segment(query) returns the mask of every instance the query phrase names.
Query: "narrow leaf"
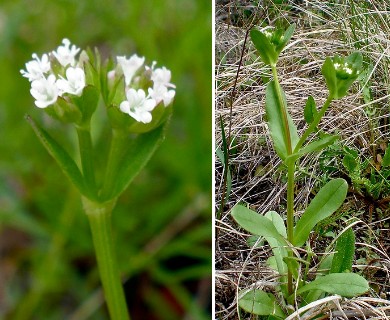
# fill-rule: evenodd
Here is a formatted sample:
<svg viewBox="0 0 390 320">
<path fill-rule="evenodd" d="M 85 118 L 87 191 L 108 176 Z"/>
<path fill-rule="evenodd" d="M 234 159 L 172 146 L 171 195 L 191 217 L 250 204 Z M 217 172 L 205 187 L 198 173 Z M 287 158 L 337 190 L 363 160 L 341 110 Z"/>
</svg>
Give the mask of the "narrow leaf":
<svg viewBox="0 0 390 320">
<path fill-rule="evenodd" d="M 279 96 L 276 88 L 277 84 L 272 80 L 267 86 L 266 93 L 266 112 L 271 135 L 274 145 L 276 151 L 279 156 L 284 161 L 288 155 L 288 139 L 286 127 L 288 126 L 289 130 L 292 149 L 294 149 L 299 139 L 298 136 L 297 129 L 290 116 L 288 113 L 286 106 L 287 106 L 286 97 L 281 87 L 280 90 L 281 95 Z M 287 115 L 287 119 L 288 125 L 286 125 L 283 115 L 284 113 Z"/>
<path fill-rule="evenodd" d="M 354 297 L 362 294 L 368 291 L 369 285 L 366 279 L 359 275 L 354 273 L 335 273 L 323 276 L 317 278 L 313 281 L 298 289 L 297 293 L 298 295 L 304 292 L 312 290 L 320 290 L 332 294 L 337 294 L 346 297 Z"/>
<path fill-rule="evenodd" d="M 230 195 L 232 186 L 232 181 L 231 172 L 229 166 L 227 167 L 229 168 L 225 168 L 225 156 L 223 152 L 220 148 L 217 148 L 216 150 L 216 154 L 219 159 L 223 165 L 225 171 L 226 170 L 227 170 L 226 177 L 226 193 L 225 202 L 227 201 Z"/>
<path fill-rule="evenodd" d="M 253 314 L 260 315 L 275 315 L 284 319 L 285 315 L 279 305 L 277 304 L 276 299 L 272 294 L 263 291 L 259 289 L 253 289 L 241 296 L 241 293 L 240 295 L 238 303 L 241 308 L 246 311 Z"/>
<path fill-rule="evenodd" d="M 316 108 L 316 104 L 314 98 L 311 96 L 309 96 L 306 103 L 304 110 L 304 118 L 307 123 L 310 124 L 312 123 L 314 119 L 318 112 Z"/>
<path fill-rule="evenodd" d="M 130 144 L 130 146 L 127 152 L 124 156 L 122 165 L 121 166 L 113 192 L 109 198 L 119 196 L 128 186 L 148 162 L 153 154 L 164 139 L 165 131 L 165 124 L 152 131 L 138 135 Z"/>
<path fill-rule="evenodd" d="M 58 144 L 57 141 L 50 136 L 49 133 L 42 128 L 28 115 L 26 115 L 26 119 L 29 123 L 33 129 L 35 133 L 43 145 L 49 153 L 56 161 L 62 170 L 65 174 L 80 192 L 84 195 L 88 197 L 90 194 L 86 188 L 82 175 L 78 167 L 74 161 L 61 145 Z"/>
<path fill-rule="evenodd" d="M 346 196 L 348 187 L 347 182 L 343 179 L 339 178 L 330 181 L 324 186 L 320 190 L 313 200 L 311 202 L 297 223 L 294 229 L 294 239 L 293 244 L 299 247 L 303 245 L 308 238 L 310 233 L 316 224 L 329 216 L 339 208 L 344 201 Z"/>
<path fill-rule="evenodd" d="M 386 149 L 384 156 L 382 160 L 382 167 L 385 167 L 390 166 L 390 144 L 389 144 Z"/>
<path fill-rule="evenodd" d="M 336 244 L 335 253 L 332 262 L 330 273 L 334 273 L 351 272 L 352 270 L 352 264 L 355 252 L 355 236 L 353 230 L 349 228 L 339 237 Z"/>
<path fill-rule="evenodd" d="M 308 154 L 308 153 L 320 151 L 330 145 L 334 143 L 339 137 L 334 135 L 329 135 L 327 134 L 325 135 L 319 139 L 310 143 L 300 150 L 299 153 L 301 155 Z"/>
<path fill-rule="evenodd" d="M 273 224 L 268 218 L 261 215 L 252 210 L 249 209 L 241 205 L 237 205 L 232 208 L 231 214 L 234 219 L 239 225 L 250 233 L 268 238 L 273 238 L 277 239 L 281 243 L 287 244 L 283 236 L 279 234 L 279 233 Z"/>
</svg>

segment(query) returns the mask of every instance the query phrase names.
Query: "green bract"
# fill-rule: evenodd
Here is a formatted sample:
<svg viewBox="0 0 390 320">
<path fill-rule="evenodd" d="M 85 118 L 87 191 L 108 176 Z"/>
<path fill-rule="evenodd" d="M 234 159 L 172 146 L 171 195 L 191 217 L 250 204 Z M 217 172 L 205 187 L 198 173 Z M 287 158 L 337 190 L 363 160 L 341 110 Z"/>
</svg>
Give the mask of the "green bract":
<svg viewBox="0 0 390 320">
<path fill-rule="evenodd" d="M 263 61 L 265 63 L 269 65 L 276 65 L 279 55 L 292 36 L 295 29 L 295 24 L 293 24 L 288 27 L 286 31 L 280 29 L 276 29 L 272 31 L 268 29 L 262 32 L 256 29 L 251 30 L 250 34 L 251 38 Z"/>
<path fill-rule="evenodd" d="M 328 89 L 330 93 L 334 99 L 339 99 L 345 96 L 348 90 L 352 84 L 358 77 L 362 70 L 362 61 L 363 63 L 362 53 L 356 52 L 345 58 L 336 55 L 332 58 L 327 57 L 323 65 L 322 69 L 322 73 L 325 78 Z"/>
</svg>

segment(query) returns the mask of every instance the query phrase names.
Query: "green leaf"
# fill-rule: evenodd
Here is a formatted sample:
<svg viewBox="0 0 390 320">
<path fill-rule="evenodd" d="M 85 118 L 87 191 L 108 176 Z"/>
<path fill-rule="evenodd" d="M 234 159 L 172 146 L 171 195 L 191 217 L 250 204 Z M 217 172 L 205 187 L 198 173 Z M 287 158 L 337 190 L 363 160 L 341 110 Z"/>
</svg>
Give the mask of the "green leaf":
<svg viewBox="0 0 390 320">
<path fill-rule="evenodd" d="M 284 318 L 285 314 L 277 303 L 275 297 L 271 294 L 263 291 L 259 289 L 254 289 L 244 294 L 241 292 L 239 296 L 238 304 L 241 308 L 247 312 L 258 315 L 275 315 Z"/>
<path fill-rule="evenodd" d="M 284 237 L 279 233 L 270 219 L 259 214 L 254 211 L 249 209 L 241 205 L 237 205 L 232 208 L 231 214 L 235 221 L 243 228 L 249 232 L 256 235 L 262 236 L 266 238 L 273 238 L 286 245 L 287 243 Z"/>
<path fill-rule="evenodd" d="M 283 38 L 282 45 L 277 47 L 278 54 L 280 53 L 289 41 L 291 38 L 295 30 L 295 23 L 289 26 L 285 32 Z"/>
<path fill-rule="evenodd" d="M 312 290 L 320 290 L 332 294 L 337 294 L 346 297 L 354 297 L 363 294 L 369 290 L 369 285 L 366 279 L 361 276 L 357 274 L 351 273 L 334 273 L 319 277 L 297 290 L 298 295 L 304 292 Z"/>
<path fill-rule="evenodd" d="M 99 99 L 99 92 L 97 88 L 93 86 L 86 86 L 83 90 L 83 94 L 79 97 L 75 97 L 74 96 L 73 101 L 77 106 L 81 112 L 82 114 L 81 124 L 88 122 L 88 124 L 90 120 L 97 107 L 97 106 Z"/>
<path fill-rule="evenodd" d="M 166 124 L 146 133 L 139 134 L 131 141 L 129 141 L 129 146 L 127 151 L 124 155 L 121 164 L 116 173 L 115 183 L 112 191 L 106 195 L 105 200 L 114 198 L 122 193 L 143 168 L 150 159 L 153 154 L 164 138 Z"/>
<path fill-rule="evenodd" d="M 332 262 L 330 273 L 334 273 L 351 272 L 352 270 L 352 264 L 355 252 L 355 236 L 353 231 L 350 227 L 339 237 L 336 244 L 335 253 Z"/>
<path fill-rule="evenodd" d="M 280 281 L 282 284 L 286 282 L 287 266 L 283 260 L 288 256 L 288 252 L 285 245 L 285 241 L 280 241 L 274 238 L 275 237 L 270 237 L 264 236 L 266 240 L 269 244 L 272 249 L 279 274 L 281 275 Z M 287 238 L 287 234 L 285 224 L 282 218 L 276 211 L 270 211 L 265 214 L 265 217 L 269 219 L 273 224 L 278 233 L 285 238 Z M 283 285 L 282 286 L 282 290 L 288 289 Z"/>
<path fill-rule="evenodd" d="M 324 136 L 317 140 L 310 143 L 301 149 L 299 150 L 298 154 L 302 155 L 307 154 L 312 152 L 316 152 L 321 150 L 332 144 L 339 138 L 338 136 L 325 134 Z"/>
<path fill-rule="evenodd" d="M 339 178 L 330 181 L 324 186 L 320 190 L 311 202 L 297 223 L 294 229 L 294 237 L 293 244 L 296 246 L 301 247 L 307 240 L 311 231 L 317 223 L 326 218 L 336 211 L 344 201 L 346 196 L 348 187 L 347 182 L 343 179 Z"/>
<path fill-rule="evenodd" d="M 269 39 L 261 32 L 259 30 L 253 29 L 252 29 L 250 33 L 250 35 L 251 39 L 264 63 L 268 65 L 275 65 L 277 60 L 278 55 L 275 50 L 275 48 L 271 43 Z"/>
<path fill-rule="evenodd" d="M 306 103 L 304 110 L 304 117 L 305 121 L 309 124 L 311 124 L 318 113 L 317 109 L 316 108 L 316 104 L 314 98 L 311 96 L 309 96 Z"/>
<path fill-rule="evenodd" d="M 337 93 L 337 81 L 336 72 L 332 59 L 329 57 L 327 57 L 323 65 L 321 70 L 326 82 L 330 95 L 335 96 Z"/>
<path fill-rule="evenodd" d="M 357 168 L 358 167 L 358 163 L 356 159 L 350 154 L 346 154 L 343 159 L 343 166 L 347 169 L 349 173 L 353 173 Z"/>
<path fill-rule="evenodd" d="M 382 160 L 382 167 L 385 167 L 390 166 L 390 144 L 389 144 L 386 149 L 384 156 Z"/>
<path fill-rule="evenodd" d="M 84 195 L 88 197 L 92 194 L 86 187 L 84 182 L 83 177 L 78 167 L 74 161 L 61 145 L 58 144 L 56 140 L 55 140 L 28 115 L 26 115 L 26 119 L 29 123 L 33 129 L 35 133 L 43 145 L 49 153 L 57 162 L 61 169 L 79 191 Z"/>
<path fill-rule="evenodd" d="M 283 116 L 284 112 L 287 116 L 287 118 L 290 135 L 291 142 L 293 151 L 299 139 L 298 136 L 297 129 L 290 116 L 288 113 L 286 106 L 287 106 L 286 98 L 282 88 L 280 88 L 281 96 L 282 97 L 278 97 L 278 94 L 275 81 L 271 81 L 267 86 L 266 93 L 266 112 L 271 135 L 274 145 L 276 151 L 279 156 L 284 161 L 288 155 L 287 139 L 288 139 Z"/>
</svg>

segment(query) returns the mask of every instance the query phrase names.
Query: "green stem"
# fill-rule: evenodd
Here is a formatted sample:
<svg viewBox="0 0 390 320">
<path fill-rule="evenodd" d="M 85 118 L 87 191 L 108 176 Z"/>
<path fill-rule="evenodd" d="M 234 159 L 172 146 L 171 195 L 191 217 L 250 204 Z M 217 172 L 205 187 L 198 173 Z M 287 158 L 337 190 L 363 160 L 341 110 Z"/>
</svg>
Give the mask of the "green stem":
<svg viewBox="0 0 390 320">
<path fill-rule="evenodd" d="M 276 90 L 280 108 L 280 112 L 281 112 L 284 125 L 285 133 L 284 137 L 287 148 L 287 155 L 291 155 L 292 153 L 292 145 L 290 129 L 287 112 L 287 107 L 284 103 L 284 98 L 283 100 L 280 84 L 278 79 L 276 65 L 271 65 L 272 71 L 273 76 L 275 84 L 275 88 Z"/>
<path fill-rule="evenodd" d="M 88 125 L 84 127 L 76 127 L 79 143 L 79 147 L 82 169 L 82 170 L 87 187 L 92 193 L 94 196 L 96 193 L 96 186 L 94 166 L 94 159 L 93 148 L 90 130 L 90 126 Z"/>
<path fill-rule="evenodd" d="M 120 277 L 118 271 L 116 260 L 114 253 L 114 249 L 111 226 L 111 213 L 115 204 L 115 200 L 104 203 L 99 203 L 93 202 L 84 197 L 83 200 L 84 209 L 88 217 L 90 224 L 100 276 L 111 320 L 131 320 L 127 310 L 126 301 Z"/>
<path fill-rule="evenodd" d="M 294 211 L 294 187 L 295 183 L 294 178 L 295 165 L 295 161 L 289 161 L 288 164 L 288 174 L 287 197 L 287 237 L 289 242 L 293 244 Z M 280 86 L 275 65 L 271 66 L 275 84 L 275 87 L 282 117 L 285 131 L 284 137 L 287 148 L 287 156 L 291 155 L 293 153 L 292 149 L 292 145 L 290 129 L 287 112 L 287 107 L 284 103 Z M 288 268 L 287 277 L 287 286 L 288 294 L 291 295 L 293 291 L 293 281 L 292 272 Z M 288 256 L 293 258 L 293 252 L 290 250 L 288 250 Z"/>
<path fill-rule="evenodd" d="M 293 152 L 297 153 L 310 134 L 313 132 L 318 125 L 325 113 L 329 107 L 333 99 L 333 95 L 329 95 L 327 99 L 322 107 L 313 120 L 313 121 L 305 131 L 302 136 L 299 140 Z"/>
<path fill-rule="evenodd" d="M 288 164 L 288 174 L 287 179 L 288 177 L 287 190 L 287 238 L 290 243 L 293 244 L 294 239 L 293 235 L 294 231 L 294 190 L 295 182 L 294 178 L 295 166 L 295 161 L 290 161 Z M 292 272 L 288 269 L 287 281 L 288 281 L 287 285 L 288 295 L 291 295 L 293 292 L 293 283 Z M 288 250 L 288 255 L 291 259 L 293 256 L 293 252 L 290 250 Z"/>
<path fill-rule="evenodd" d="M 108 158 L 107 165 L 103 187 L 101 195 L 101 199 L 106 200 L 110 199 L 111 195 L 113 191 L 115 182 L 118 177 L 118 169 L 121 163 L 122 158 L 126 150 L 126 148 L 129 143 L 128 139 L 128 135 L 122 131 L 114 130 L 112 132 L 112 136 L 109 155 Z"/>
</svg>

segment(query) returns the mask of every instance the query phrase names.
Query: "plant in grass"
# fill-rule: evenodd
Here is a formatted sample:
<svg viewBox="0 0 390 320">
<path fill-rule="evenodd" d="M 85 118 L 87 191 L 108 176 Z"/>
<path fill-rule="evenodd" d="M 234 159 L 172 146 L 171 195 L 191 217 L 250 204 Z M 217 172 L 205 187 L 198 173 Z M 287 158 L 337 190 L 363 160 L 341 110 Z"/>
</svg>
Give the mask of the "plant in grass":
<svg viewBox="0 0 390 320">
<path fill-rule="evenodd" d="M 259 289 L 244 290 L 239 295 L 239 305 L 246 311 L 271 318 L 285 318 L 290 309 L 288 305 L 299 304 L 307 304 L 326 294 L 336 294 L 347 297 L 353 297 L 364 293 L 369 289 L 368 282 L 361 276 L 352 272 L 352 261 L 354 253 L 354 242 L 353 233 L 350 229 L 339 236 L 335 255 L 327 255 L 320 264 L 322 272 L 314 280 L 309 281 L 309 266 L 312 255 L 308 241 L 311 232 L 317 224 L 334 213 L 344 203 L 348 186 L 346 181 L 340 178 L 329 181 L 317 193 L 300 218 L 294 224 L 294 197 L 296 164 L 302 156 L 313 152 L 317 152 L 334 143 L 338 137 L 333 135 L 323 134 L 313 142 L 310 137 L 317 132 L 318 125 L 332 102 L 345 96 L 348 90 L 361 71 L 363 56 L 359 53 L 353 53 L 347 57 L 334 56 L 326 58 L 322 68 L 329 94 L 323 106 L 318 110 L 314 99 L 309 97 L 303 112 L 308 126 L 301 136 L 298 135 L 297 129 L 288 112 L 286 98 L 279 82 L 276 65 L 281 52 L 292 36 L 295 26 L 291 25 L 286 30 L 266 28 L 263 32 L 256 29 L 251 30 L 251 38 L 263 62 L 271 67 L 273 78 L 268 84 L 266 90 L 266 110 L 268 125 L 275 150 L 287 169 L 287 220 L 286 225 L 280 214 L 272 210 L 263 216 L 242 205 L 236 205 L 230 212 L 237 223 L 252 234 L 263 237 L 272 249 L 273 255 L 267 262 L 279 272 L 280 282 L 277 288 L 277 296 Z M 302 248 L 306 245 L 308 254 L 305 260 L 295 248 Z"/>
<path fill-rule="evenodd" d="M 101 279 L 111 319 L 129 319 L 121 280 L 117 268 L 111 229 L 111 214 L 118 198 L 145 165 L 164 138 L 164 131 L 172 110 L 171 106 L 175 95 L 175 87 L 171 82 L 171 73 L 166 67 L 156 68 L 155 62 L 150 66 L 145 66 L 145 58 L 134 54 L 130 58 L 118 56 L 115 63 L 112 59 L 102 62 L 98 51 L 82 51 L 65 38 L 62 45 L 50 53 L 40 56 L 33 54 L 33 59 L 26 64 L 26 70 L 21 70 L 22 75 L 31 82 L 31 93 L 35 100 L 35 105 L 60 122 L 72 124 L 77 132 L 79 145 L 80 167 L 59 142 L 29 116 L 26 116 L 36 135 L 80 193 L 84 210 L 89 220 Z M 104 168 L 98 167 L 94 158 L 100 154 L 92 140 L 91 132 L 96 120 L 93 116 L 99 107 L 104 108 L 106 112 L 106 121 L 111 126 L 110 151 L 105 157 L 106 163 Z"/>
</svg>

